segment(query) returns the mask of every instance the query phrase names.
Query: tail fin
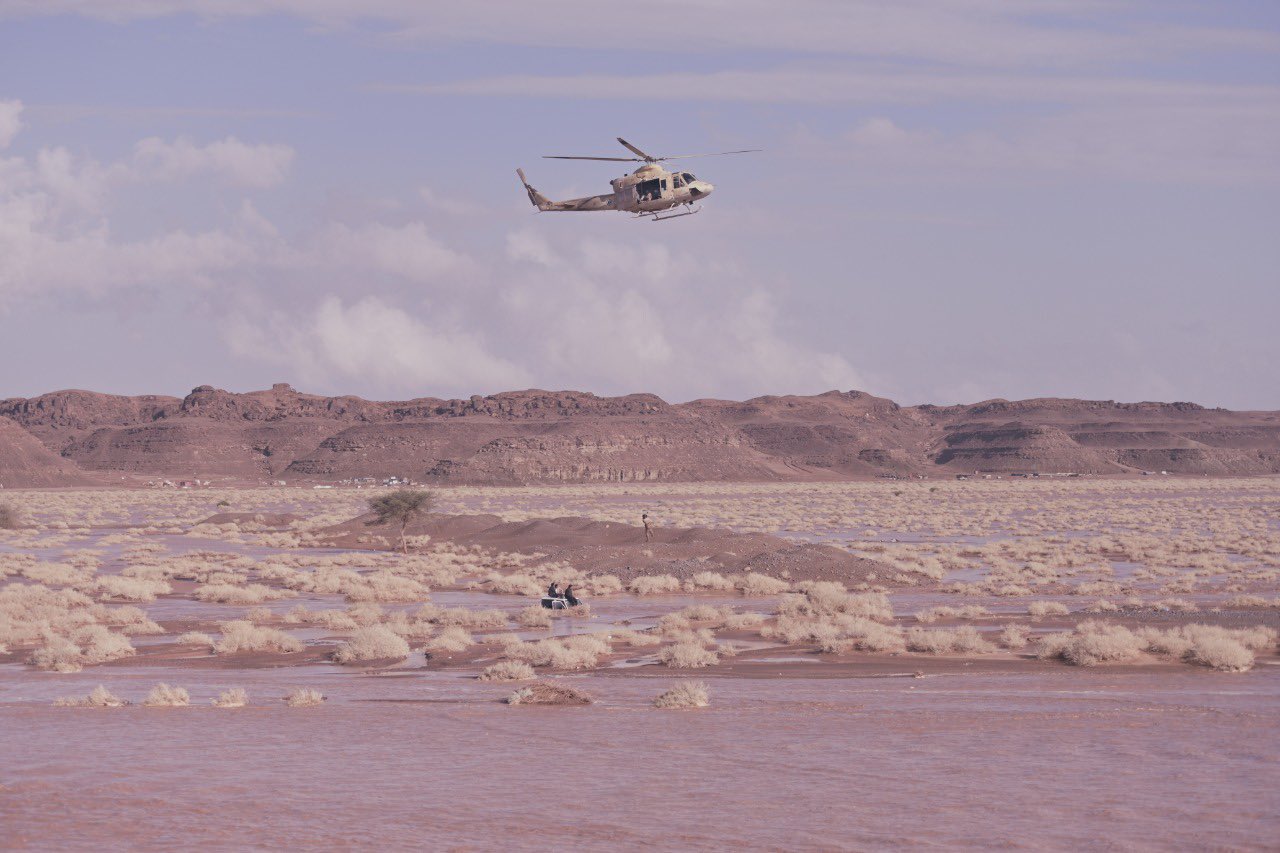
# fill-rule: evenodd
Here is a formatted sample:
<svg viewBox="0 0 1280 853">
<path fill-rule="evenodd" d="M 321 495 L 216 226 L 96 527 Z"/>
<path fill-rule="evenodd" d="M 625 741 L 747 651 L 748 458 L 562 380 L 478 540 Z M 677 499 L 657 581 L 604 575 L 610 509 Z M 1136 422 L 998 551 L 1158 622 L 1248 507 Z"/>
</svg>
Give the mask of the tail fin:
<svg viewBox="0 0 1280 853">
<path fill-rule="evenodd" d="M 540 210 L 545 210 L 549 208 L 552 202 L 529 184 L 526 179 L 522 169 L 515 170 L 528 194 L 531 203 Z"/>
</svg>

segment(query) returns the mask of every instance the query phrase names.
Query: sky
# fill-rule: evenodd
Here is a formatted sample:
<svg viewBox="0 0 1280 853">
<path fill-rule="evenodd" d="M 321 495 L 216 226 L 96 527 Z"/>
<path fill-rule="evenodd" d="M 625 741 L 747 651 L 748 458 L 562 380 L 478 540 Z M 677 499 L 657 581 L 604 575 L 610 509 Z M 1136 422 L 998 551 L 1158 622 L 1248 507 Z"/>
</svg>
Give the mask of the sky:
<svg viewBox="0 0 1280 853">
<path fill-rule="evenodd" d="M 0 399 L 66 389 L 182 395 L 201 383 L 243 392 L 286 381 L 303 391 L 384 399 L 466 396 L 527 388 L 656 393 L 670 401 L 859 389 L 907 404 L 1057 396 L 1123 400 L 1185 400 L 1237 409 L 1280 409 L 1280 6 L 1272 0 L 693 0 L 434 3 L 413 0 L 0 0 Z M 516 166 L 553 199 L 606 192 L 627 164 L 544 160 L 543 155 L 625 156 L 617 135 L 654 154 L 761 148 L 762 153 L 689 160 L 682 165 L 717 187 L 699 215 L 657 223 L 618 213 L 536 213 L 517 182 Z"/>
</svg>

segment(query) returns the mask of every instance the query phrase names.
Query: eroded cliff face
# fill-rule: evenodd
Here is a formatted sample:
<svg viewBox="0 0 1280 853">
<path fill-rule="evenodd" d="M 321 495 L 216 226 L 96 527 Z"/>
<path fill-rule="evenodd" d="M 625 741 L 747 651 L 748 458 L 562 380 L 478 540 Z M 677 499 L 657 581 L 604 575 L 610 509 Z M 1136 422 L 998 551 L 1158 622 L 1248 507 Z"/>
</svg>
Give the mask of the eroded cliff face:
<svg viewBox="0 0 1280 853">
<path fill-rule="evenodd" d="M 993 400 L 966 406 L 905 406 L 858 391 L 802 396 L 768 396 L 745 401 L 701 400 L 672 405 L 649 393 L 606 398 L 583 392 L 530 390 L 451 400 L 429 398 L 392 402 L 303 394 L 282 383 L 266 390 L 240 394 L 200 385 L 184 398 L 153 395 L 128 397 L 69 391 L 0 401 L 1 471 L 17 484 L 51 485 L 98 473 L 207 478 L 325 480 L 395 475 L 446 483 L 631 482 L 829 479 L 962 471 L 1124 473 L 1141 469 L 1210 474 L 1280 474 L 1280 413 L 1213 410 L 1189 403 L 1123 403 L 1061 399 Z"/>
</svg>

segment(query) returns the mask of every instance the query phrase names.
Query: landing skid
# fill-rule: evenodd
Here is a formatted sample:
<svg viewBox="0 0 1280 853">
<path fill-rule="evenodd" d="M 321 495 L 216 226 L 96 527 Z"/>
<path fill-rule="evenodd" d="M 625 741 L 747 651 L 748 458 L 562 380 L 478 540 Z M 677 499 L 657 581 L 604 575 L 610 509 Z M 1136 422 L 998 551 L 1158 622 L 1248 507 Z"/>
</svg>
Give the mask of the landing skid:
<svg viewBox="0 0 1280 853">
<path fill-rule="evenodd" d="M 688 209 L 684 211 L 676 213 L 668 213 L 668 215 L 660 215 L 667 211 L 649 212 L 640 213 L 634 216 L 635 219 L 648 218 L 654 221 L 662 221 L 692 215 L 701 211 L 702 207 L 692 207 L 685 205 Z"/>
</svg>

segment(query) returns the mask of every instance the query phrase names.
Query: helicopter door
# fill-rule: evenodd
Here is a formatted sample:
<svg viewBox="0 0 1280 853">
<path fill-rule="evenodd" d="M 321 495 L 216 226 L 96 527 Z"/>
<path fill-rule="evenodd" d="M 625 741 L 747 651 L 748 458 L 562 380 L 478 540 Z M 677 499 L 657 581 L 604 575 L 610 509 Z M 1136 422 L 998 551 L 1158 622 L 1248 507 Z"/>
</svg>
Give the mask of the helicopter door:
<svg viewBox="0 0 1280 853">
<path fill-rule="evenodd" d="M 639 182 L 636 186 L 637 198 L 639 202 L 656 201 L 661 200 L 666 183 L 665 179 L 653 179 Z"/>
</svg>

